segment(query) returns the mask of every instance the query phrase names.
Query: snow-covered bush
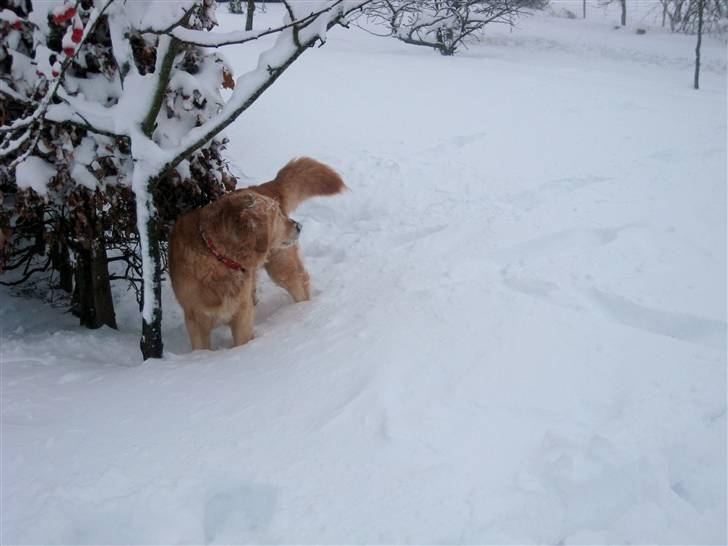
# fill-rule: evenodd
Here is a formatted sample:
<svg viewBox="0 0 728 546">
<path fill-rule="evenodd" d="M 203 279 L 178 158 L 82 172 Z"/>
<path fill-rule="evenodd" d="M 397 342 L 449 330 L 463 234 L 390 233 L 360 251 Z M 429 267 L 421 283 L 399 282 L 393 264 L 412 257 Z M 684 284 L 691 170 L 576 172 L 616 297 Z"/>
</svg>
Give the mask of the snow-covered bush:
<svg viewBox="0 0 728 546">
<path fill-rule="evenodd" d="M 129 187 L 132 159 L 127 141 L 75 123 L 54 123 L 42 119 L 34 129 L 38 143 L 23 144 L 16 150 L 10 149 L 16 134 L 11 131 L 3 149 L 10 161 L 4 169 L 6 179 L 17 165 L 15 188 L 5 188 L 15 193 L 15 207 L 3 210 L 1 223 L 15 232 L 3 253 L 5 269 L 24 271 L 12 283 L 21 283 L 30 278 L 30 273 L 49 275 L 54 284 L 72 294 L 72 308 L 85 326 L 115 325 L 110 282 L 117 279 L 129 282 L 140 300 L 142 271 L 133 194 Z M 108 15 L 100 19 L 81 45 L 82 31 L 92 16 L 94 4 L 60 5 L 50 11 L 44 21 L 42 12 L 22 10 L 24 2 L 18 2 L 17 19 L 3 29 L 7 70 L 2 73 L 9 92 L 18 94 L 3 101 L 17 106 L 15 117 L 45 93 L 55 74 L 60 74 L 62 58 L 69 61 L 54 100 L 62 99 L 69 103 L 85 100 L 107 108 L 118 105 L 123 93 L 123 78 L 113 48 Z M 221 108 L 220 86 L 232 86 L 231 71 L 220 57 L 195 46 L 182 46 L 165 95 L 165 109 L 156 122 L 155 141 L 162 143 L 210 118 Z M 155 199 L 161 218 L 158 236 L 163 245 L 169 227 L 179 214 L 209 201 L 235 185 L 221 154 L 225 140 L 213 140 L 161 179 Z M 136 69 L 143 74 L 155 71 L 157 37 L 151 38 L 131 33 L 129 42 Z M 207 29 L 214 25 L 213 3 L 199 5 L 187 24 L 192 28 Z M 109 273 L 110 262 L 120 262 L 124 265 Z M 216 74 L 218 82 L 211 82 L 209 74 Z"/>
<path fill-rule="evenodd" d="M 369 5 L 366 10 L 367 19 L 384 27 L 386 36 L 392 36 L 408 44 L 432 47 L 442 54 L 448 56 L 452 55 L 471 38 L 478 38 L 489 23 L 502 23 L 513 25 L 523 9 L 533 6 L 535 0 L 376 0 Z"/>
<path fill-rule="evenodd" d="M 258 31 L 212 32 L 215 25 L 215 0 L 136 1 L 92 0 L 39 2 L 33 7 L 28 0 L 8 0 L 10 8 L 0 11 L 0 30 L 3 39 L 0 54 L 0 92 L 3 98 L 0 152 L 5 192 L 16 194 L 0 214 L 2 266 L 7 270 L 20 270 L 20 282 L 34 271 L 57 271 L 62 287 L 75 292 L 74 303 L 91 316 L 89 325 L 114 324 L 109 282 L 118 278 L 140 286 L 143 305 L 143 356 L 161 356 L 161 280 L 164 264 L 164 243 L 168 227 L 181 212 L 205 204 L 236 184 L 221 154 L 226 142 L 220 133 L 241 114 L 305 51 L 326 37 L 326 31 L 368 0 L 330 0 L 317 3 L 285 1 L 287 17 L 278 27 Z M 262 53 L 258 67 L 235 80 L 227 63 L 214 49 L 227 45 L 249 43 L 269 34 L 280 35 L 271 49 Z M 120 261 L 127 266 L 120 274 L 109 273 L 108 262 Z M 226 102 L 220 90 L 226 87 L 233 90 Z M 75 282 L 68 281 L 69 269 Z"/>
</svg>

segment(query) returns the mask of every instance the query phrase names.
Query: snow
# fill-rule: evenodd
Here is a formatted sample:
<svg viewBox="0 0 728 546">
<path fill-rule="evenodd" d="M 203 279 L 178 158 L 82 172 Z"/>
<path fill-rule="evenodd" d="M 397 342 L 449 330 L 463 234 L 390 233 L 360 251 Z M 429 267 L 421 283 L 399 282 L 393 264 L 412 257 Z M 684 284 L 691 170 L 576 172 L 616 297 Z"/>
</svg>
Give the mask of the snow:
<svg viewBox="0 0 728 546">
<path fill-rule="evenodd" d="M 296 304 L 261 274 L 255 340 L 232 350 L 229 332 L 216 331 L 213 351 L 191 353 L 180 311 L 167 285 L 163 293 L 166 358 L 142 364 L 138 349 L 139 313 L 132 293 L 116 293 L 118 330 L 82 330 L 71 315 L 0 291 L 0 339 L 2 434 L 1 543 L 412 543 L 717 544 L 726 542 L 726 61 L 724 43 L 706 39 L 701 91 L 691 89 L 694 38 L 666 33 L 639 13 L 627 29 L 613 30 L 619 8 L 590 5 L 587 22 L 534 14 L 512 33 L 502 26 L 490 30 L 487 40 L 451 58 L 356 30 L 332 29 L 326 46 L 306 52 L 227 132 L 229 155 L 252 181 L 266 181 L 294 155 L 311 155 L 339 169 L 351 191 L 337 197 L 308 201 L 294 215 L 304 226 L 300 246 L 315 289 L 311 302 Z M 257 65 L 257 54 L 271 47 L 273 39 L 224 51 L 237 75 Z M 282 7 L 271 4 L 255 23 L 262 29 L 282 20 Z M 219 10 L 223 33 L 241 28 L 242 19 Z"/>
<path fill-rule="evenodd" d="M 179 142 L 178 148 L 169 154 L 171 164 L 185 150 L 195 150 L 209 135 L 223 130 L 247 108 L 252 101 L 272 83 L 271 74 L 280 73 L 300 55 L 299 49 L 302 44 L 309 43 L 313 44 L 318 37 L 323 43 L 326 37 L 324 33 L 329 24 L 351 13 L 358 13 L 365 0 L 327 0 L 323 2 L 288 4 L 296 20 L 302 20 L 306 17 L 314 17 L 300 30 L 298 38 L 292 26 L 287 26 L 291 21 L 288 11 L 276 13 L 279 18 L 285 12 L 284 23 L 277 26 L 267 25 L 268 30 L 257 33 L 254 30 L 252 36 L 265 35 L 273 28 L 283 29 L 277 33 L 272 45 L 268 42 L 268 50 L 259 53 L 256 67 L 247 71 L 238 71 L 243 74 L 236 79 L 234 91 L 218 115 L 189 131 Z M 208 45 L 230 43 L 230 33 L 207 33 L 207 40 L 200 42 Z M 255 39 L 250 36 L 236 38 L 241 41 Z M 187 31 L 180 35 L 176 29 L 173 34 L 178 37 L 186 35 Z M 190 43 L 198 43 L 191 36 Z"/>
<path fill-rule="evenodd" d="M 115 11 L 123 10 L 134 28 L 143 29 L 154 29 L 163 30 L 171 27 L 179 21 L 184 15 L 196 3 L 192 0 L 168 0 L 164 2 L 160 2 L 156 0 L 137 0 L 131 5 L 125 5 L 121 7 L 114 7 Z"/>
<path fill-rule="evenodd" d="M 148 229 L 148 224 L 153 207 L 152 196 L 147 185 L 150 179 L 158 170 L 159 165 L 151 159 L 155 149 L 151 141 L 147 140 L 139 130 L 131 139 L 132 147 L 132 155 L 135 159 L 135 164 L 133 169 L 132 188 L 135 195 L 137 231 L 139 235 L 143 282 L 143 300 L 142 317 L 147 324 L 152 322 L 154 310 L 159 308 L 159 299 L 154 290 L 152 279 L 155 272 L 149 246 Z"/>
<path fill-rule="evenodd" d="M 89 171 L 86 165 L 76 162 L 70 171 L 70 174 L 77 184 L 85 187 L 91 190 L 95 190 L 99 186 L 98 181 L 94 175 Z"/>
<path fill-rule="evenodd" d="M 43 196 L 47 195 L 47 186 L 56 173 L 54 167 L 50 164 L 42 159 L 34 156 L 29 156 L 16 166 L 16 181 L 19 188 L 24 189 L 29 188 Z"/>
<path fill-rule="evenodd" d="M 0 12 L 0 21 L 11 25 L 15 23 L 20 20 L 18 16 L 12 11 L 8 9 L 2 9 Z"/>
<path fill-rule="evenodd" d="M 63 7 L 66 2 L 63 0 L 44 0 L 32 11 L 31 11 L 28 19 L 35 27 L 37 32 L 42 35 L 47 35 L 49 31 L 48 16 Z M 43 9 L 37 9 L 42 6 Z"/>
</svg>

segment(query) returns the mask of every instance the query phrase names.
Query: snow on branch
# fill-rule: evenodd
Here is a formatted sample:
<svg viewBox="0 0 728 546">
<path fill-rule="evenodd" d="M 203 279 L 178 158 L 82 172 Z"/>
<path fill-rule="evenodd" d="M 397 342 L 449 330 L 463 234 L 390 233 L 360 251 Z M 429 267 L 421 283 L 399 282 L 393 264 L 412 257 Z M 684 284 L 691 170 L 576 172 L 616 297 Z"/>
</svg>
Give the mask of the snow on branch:
<svg viewBox="0 0 728 546">
<path fill-rule="evenodd" d="M 261 55 L 256 68 L 238 78 L 233 95 L 218 115 L 202 125 L 191 130 L 174 149 L 165 150 L 168 158 L 163 167 L 163 172 L 173 168 L 192 153 L 232 123 L 257 100 L 304 51 L 319 41 L 325 42 L 327 31 L 337 25 L 347 16 L 367 4 L 370 0 L 335 0 L 322 3 L 326 5 L 300 17 L 301 8 L 291 12 L 300 18 L 292 23 L 287 23 L 273 46 Z"/>
<path fill-rule="evenodd" d="M 66 57 L 60 66 L 53 67 L 51 77 L 47 82 L 47 89 L 33 112 L 29 115 L 16 120 L 10 124 L 0 127 L 0 133 L 6 133 L 10 134 L 22 129 L 28 129 L 45 118 L 54 98 L 57 94 L 65 75 L 81 47 L 89 36 L 95 29 L 103 14 L 115 0 L 107 0 L 104 6 L 101 10 L 92 9 L 89 19 L 80 33 L 75 35 L 71 45 L 63 46 Z M 33 131 L 27 130 L 16 140 L 9 137 L 4 138 L 0 150 L 0 157 L 5 156 L 15 151 L 31 138 Z M 3 89 L 4 94 L 9 94 L 7 89 Z M 54 121 L 61 121 L 57 117 Z"/>
<path fill-rule="evenodd" d="M 237 44 L 242 44 L 253 41 L 269 35 L 278 33 L 292 28 L 299 29 L 307 26 L 315 21 L 321 16 L 336 10 L 338 12 L 349 13 L 361 7 L 369 1 L 335 0 L 326 2 L 299 2 L 295 4 L 291 2 L 283 2 L 289 14 L 288 20 L 277 26 L 261 30 L 222 32 L 211 32 L 175 26 L 171 28 L 149 28 L 140 32 L 145 33 L 168 34 L 187 44 L 205 47 L 217 48 Z"/>
</svg>

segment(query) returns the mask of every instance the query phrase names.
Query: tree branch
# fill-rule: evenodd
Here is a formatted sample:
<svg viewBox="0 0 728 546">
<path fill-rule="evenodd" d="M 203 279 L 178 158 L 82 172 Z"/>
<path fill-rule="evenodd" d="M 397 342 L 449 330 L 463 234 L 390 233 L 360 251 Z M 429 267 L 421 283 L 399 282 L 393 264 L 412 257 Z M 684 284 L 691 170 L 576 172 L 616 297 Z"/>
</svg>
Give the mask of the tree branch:
<svg viewBox="0 0 728 546">
<path fill-rule="evenodd" d="M 33 274 L 46 271 L 51 263 L 51 258 L 49 257 L 45 263 L 45 264 L 36 268 L 26 271 L 21 279 L 14 281 L 7 282 L 5 281 L 0 281 L 0 285 L 9 286 L 16 286 L 22 284 L 28 280 Z"/>
<path fill-rule="evenodd" d="M 315 11 L 304 17 L 296 20 L 263 30 L 251 31 L 242 31 L 219 33 L 177 27 L 170 31 L 150 29 L 142 31 L 142 33 L 163 34 L 171 35 L 186 44 L 202 47 L 217 48 L 229 45 L 240 44 L 252 41 L 296 27 L 303 28 L 309 25 L 320 16 L 343 4 L 345 0 L 336 0 L 335 3 Z M 367 0 L 346 13 L 349 13 L 358 9 L 373 0 Z"/>
<path fill-rule="evenodd" d="M 142 131 L 150 140 L 156 127 L 156 120 L 162 105 L 165 93 L 166 93 L 175 56 L 178 48 L 179 42 L 176 38 L 165 36 L 160 41 L 158 54 L 162 59 L 155 70 L 157 82 L 154 92 L 154 96 L 148 112 L 141 125 Z M 163 50 L 166 45 L 166 51 Z"/>
<path fill-rule="evenodd" d="M 60 69 L 59 74 L 50 80 L 50 84 L 48 89 L 36 110 L 29 116 L 19 119 L 8 125 L 0 127 L 0 133 L 7 133 L 31 126 L 38 120 L 44 116 L 64 77 L 66 72 L 71 65 L 89 35 L 94 31 L 102 16 L 108 8 L 115 0 L 107 0 L 102 10 L 90 18 L 85 28 L 81 39 L 74 51 L 72 55 L 66 57 L 63 62 Z"/>
<path fill-rule="evenodd" d="M 230 111 L 223 110 L 220 115 L 201 126 L 192 130 L 180 144 L 176 150 L 172 151 L 170 158 L 159 171 L 160 175 L 168 172 L 223 130 L 231 124 L 259 98 L 285 71 L 301 54 L 316 43 L 321 37 L 320 33 L 316 33 L 306 40 L 294 46 L 280 62 L 275 66 L 261 64 L 256 70 L 241 77 L 247 77 L 257 83 L 248 94 L 246 99 L 241 101 Z M 340 23 L 338 22 L 351 13 L 360 9 L 372 0 L 364 0 L 359 2 L 353 7 L 338 14 L 328 21 L 325 27 L 327 31 Z M 324 10 L 320 10 L 320 15 L 330 11 L 342 4 L 344 0 L 339 0 Z M 310 19 L 304 26 L 310 25 L 315 19 Z M 243 86 L 237 85 L 236 90 Z"/>
</svg>

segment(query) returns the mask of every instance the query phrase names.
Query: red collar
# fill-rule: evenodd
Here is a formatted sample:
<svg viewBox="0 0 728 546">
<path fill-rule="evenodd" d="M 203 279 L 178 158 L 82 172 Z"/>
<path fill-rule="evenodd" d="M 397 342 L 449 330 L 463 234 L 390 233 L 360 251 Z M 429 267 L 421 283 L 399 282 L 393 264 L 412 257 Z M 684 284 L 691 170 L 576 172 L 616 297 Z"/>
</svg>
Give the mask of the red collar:
<svg viewBox="0 0 728 546">
<path fill-rule="evenodd" d="M 225 256 L 217 250 L 211 240 L 206 237 L 200 226 L 199 232 L 202 239 L 214 257 L 230 269 L 239 271 L 244 273 L 245 269 L 242 265 L 232 259 Z"/>
</svg>

